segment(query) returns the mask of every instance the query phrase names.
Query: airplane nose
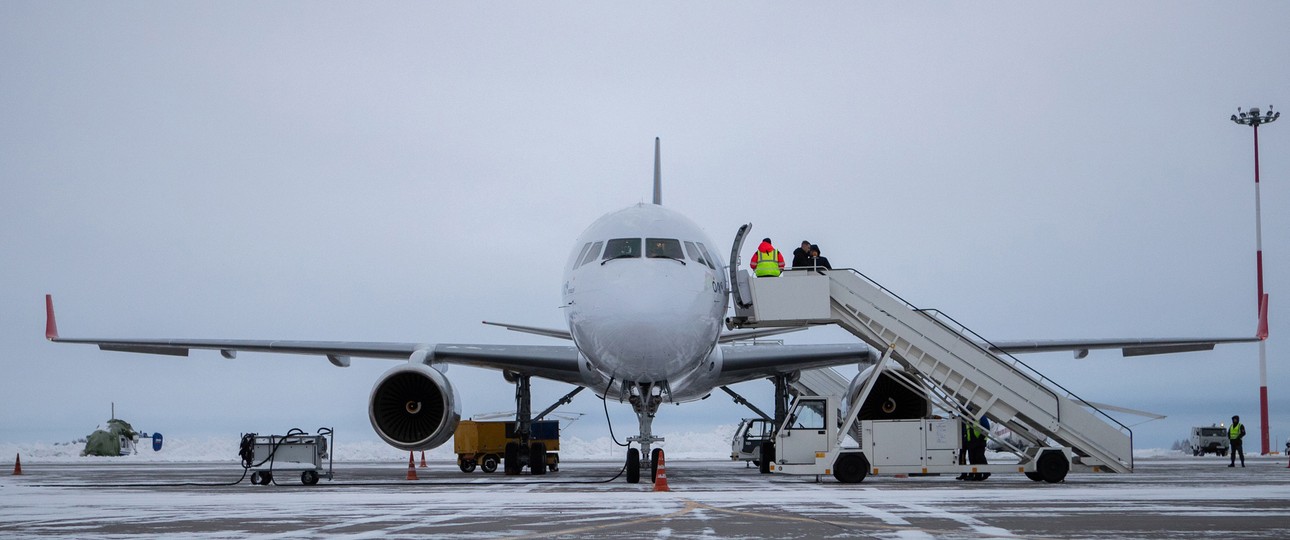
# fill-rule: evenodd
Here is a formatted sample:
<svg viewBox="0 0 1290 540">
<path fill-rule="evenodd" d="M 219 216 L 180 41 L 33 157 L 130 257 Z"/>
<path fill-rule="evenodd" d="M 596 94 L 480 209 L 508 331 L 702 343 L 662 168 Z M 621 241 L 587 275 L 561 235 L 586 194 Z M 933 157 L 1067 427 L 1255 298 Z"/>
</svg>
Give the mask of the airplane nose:
<svg viewBox="0 0 1290 540">
<path fill-rule="evenodd" d="M 673 276 L 669 279 L 660 279 L 657 274 L 640 273 L 624 277 L 622 286 L 607 286 L 582 293 L 569 315 L 580 347 L 603 363 L 602 367 L 621 379 L 645 382 L 666 380 L 682 374 L 711 349 L 719 322 L 708 321 L 712 303 L 698 287 L 684 287 L 682 281 Z"/>
</svg>

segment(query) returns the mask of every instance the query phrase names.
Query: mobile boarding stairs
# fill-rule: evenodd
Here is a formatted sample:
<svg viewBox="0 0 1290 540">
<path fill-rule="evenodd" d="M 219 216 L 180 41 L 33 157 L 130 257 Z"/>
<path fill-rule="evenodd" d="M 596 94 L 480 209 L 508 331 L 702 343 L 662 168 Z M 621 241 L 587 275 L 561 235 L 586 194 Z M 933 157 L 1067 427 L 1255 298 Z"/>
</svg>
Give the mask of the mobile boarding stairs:
<svg viewBox="0 0 1290 540">
<path fill-rule="evenodd" d="M 1027 451 L 1013 450 L 1022 457 L 1021 467 L 1012 464 L 1010 471 L 1032 472 L 1043 455 L 1060 452 L 1074 465 L 1087 466 L 1094 471 L 1133 472 L 1132 431 L 1010 355 L 990 352 L 982 344 L 987 342 L 937 310 L 920 310 L 855 270 L 789 271 L 777 278 L 749 279 L 747 271 L 731 267 L 735 314 L 726 324 L 733 328 L 786 327 L 837 324 L 883 354 L 878 372 L 891 360 L 900 366 L 900 376 L 919 386 L 942 407 L 978 422 L 983 415 L 1005 426 L 1029 445 Z M 842 431 L 858 432 L 852 426 L 863 394 L 852 405 Z M 837 450 L 815 455 L 822 465 L 834 466 Z M 832 441 L 833 447 L 841 447 L 841 436 Z"/>
</svg>

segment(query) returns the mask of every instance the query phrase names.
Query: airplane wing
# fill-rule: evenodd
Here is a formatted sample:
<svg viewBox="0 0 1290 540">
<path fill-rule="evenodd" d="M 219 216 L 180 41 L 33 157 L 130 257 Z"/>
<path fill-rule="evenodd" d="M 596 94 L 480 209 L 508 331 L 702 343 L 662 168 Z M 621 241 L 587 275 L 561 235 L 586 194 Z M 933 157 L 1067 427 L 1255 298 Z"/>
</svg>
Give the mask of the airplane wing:
<svg viewBox="0 0 1290 540">
<path fill-rule="evenodd" d="M 51 342 L 94 344 L 102 350 L 178 356 L 188 356 L 190 349 L 218 350 L 226 358 L 233 359 L 238 351 L 324 356 L 337 367 L 349 367 L 351 357 L 407 360 L 415 354 L 424 354 L 424 362 L 456 364 L 511 371 L 578 385 L 582 384 L 578 368 L 579 354 L 574 346 L 443 344 L 376 342 L 254 340 L 204 339 L 132 339 L 64 338 L 58 334 L 51 296 L 46 294 L 47 320 L 46 336 Z"/>
<path fill-rule="evenodd" d="M 1256 342 L 1266 340 L 1269 334 L 1268 321 L 1268 295 L 1264 294 L 1260 300 L 1258 325 L 1254 337 L 1129 339 L 1028 341 L 994 342 L 981 344 L 991 352 L 1012 354 L 1062 351 L 1074 351 L 1076 359 L 1082 359 L 1093 349 L 1121 349 L 1123 356 L 1127 357 L 1209 350 L 1220 344 Z"/>
<path fill-rule="evenodd" d="M 1026 341 L 993 342 L 983 345 L 992 352 L 1014 354 L 1066 351 L 1073 351 L 1077 360 L 1087 356 L 1090 350 L 1101 349 L 1121 349 L 1123 356 L 1127 357 L 1197 351 L 1211 350 L 1218 344 L 1256 342 L 1262 339 L 1257 337 L 1244 338 L 1179 338 L 1133 339 L 1073 340 Z"/>
<path fill-rule="evenodd" d="M 722 372 L 718 379 L 717 386 L 726 385 L 802 370 L 875 361 L 869 348 L 863 344 L 825 345 L 722 345 L 723 363 Z"/>
</svg>

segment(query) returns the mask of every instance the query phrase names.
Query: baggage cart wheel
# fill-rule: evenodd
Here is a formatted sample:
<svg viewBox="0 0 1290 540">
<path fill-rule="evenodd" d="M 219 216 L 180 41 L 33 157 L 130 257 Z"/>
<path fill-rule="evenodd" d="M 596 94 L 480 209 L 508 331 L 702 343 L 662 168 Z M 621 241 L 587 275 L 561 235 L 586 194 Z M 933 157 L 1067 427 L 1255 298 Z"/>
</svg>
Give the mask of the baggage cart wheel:
<svg viewBox="0 0 1290 540">
<path fill-rule="evenodd" d="M 476 467 L 476 461 L 472 459 L 459 458 L 458 463 L 459 469 L 464 473 L 469 473 L 474 471 Z"/>
<path fill-rule="evenodd" d="M 252 473 L 250 477 L 250 481 L 252 485 L 262 485 L 262 474 L 257 471 Z"/>
<path fill-rule="evenodd" d="M 499 457 L 490 453 L 489 455 L 484 456 L 480 464 L 481 470 L 485 473 L 492 473 L 496 471 L 498 466 Z"/>
<path fill-rule="evenodd" d="M 1031 480 L 1037 482 L 1043 481 L 1043 477 L 1037 472 L 1024 472 L 1025 476 Z"/>
<path fill-rule="evenodd" d="M 319 474 L 314 470 L 304 470 L 301 475 L 301 483 L 308 486 L 312 486 L 317 484 L 319 480 Z"/>
</svg>

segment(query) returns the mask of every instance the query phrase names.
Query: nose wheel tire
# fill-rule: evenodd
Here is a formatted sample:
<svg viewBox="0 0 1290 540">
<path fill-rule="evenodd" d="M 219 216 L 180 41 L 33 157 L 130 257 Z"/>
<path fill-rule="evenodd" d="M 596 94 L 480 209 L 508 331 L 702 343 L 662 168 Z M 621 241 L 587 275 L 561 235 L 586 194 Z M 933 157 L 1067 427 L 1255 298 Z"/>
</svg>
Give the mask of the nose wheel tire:
<svg viewBox="0 0 1290 540">
<path fill-rule="evenodd" d="M 626 468 L 626 479 L 628 483 L 633 484 L 639 483 L 640 479 L 640 450 L 635 448 L 630 448 L 627 453 Z"/>
</svg>

